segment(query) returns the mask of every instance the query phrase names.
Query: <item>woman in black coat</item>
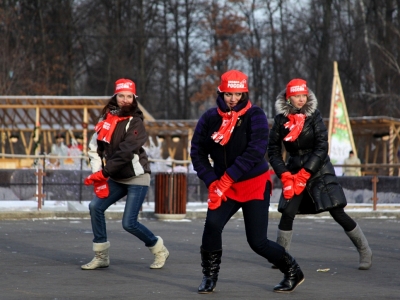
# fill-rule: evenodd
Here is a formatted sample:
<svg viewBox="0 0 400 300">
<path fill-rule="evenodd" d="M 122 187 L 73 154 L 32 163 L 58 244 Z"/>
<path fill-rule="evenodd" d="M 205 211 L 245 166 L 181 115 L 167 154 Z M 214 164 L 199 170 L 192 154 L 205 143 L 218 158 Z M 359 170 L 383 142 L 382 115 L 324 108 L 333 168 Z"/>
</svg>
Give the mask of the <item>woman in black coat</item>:
<svg viewBox="0 0 400 300">
<path fill-rule="evenodd" d="M 328 155 L 328 134 L 327 130 L 317 106 L 317 100 L 313 92 L 309 90 L 305 81 L 301 79 L 293 79 L 288 83 L 286 88 L 278 95 L 275 105 L 277 113 L 269 136 L 268 151 L 269 161 L 277 176 L 281 179 L 283 191 L 279 201 L 278 209 L 282 214 L 278 228 L 277 242 L 288 250 L 291 242 L 293 222 L 296 214 L 313 214 L 328 211 L 336 222 L 340 225 L 356 247 L 360 255 L 359 269 L 364 270 L 369 269 L 372 263 L 372 252 L 360 227 L 354 220 L 345 213 L 343 208 L 348 205 L 342 188 L 338 182 L 333 166 Z M 288 160 L 285 164 L 282 155 L 282 143 L 289 156 Z"/>
</svg>

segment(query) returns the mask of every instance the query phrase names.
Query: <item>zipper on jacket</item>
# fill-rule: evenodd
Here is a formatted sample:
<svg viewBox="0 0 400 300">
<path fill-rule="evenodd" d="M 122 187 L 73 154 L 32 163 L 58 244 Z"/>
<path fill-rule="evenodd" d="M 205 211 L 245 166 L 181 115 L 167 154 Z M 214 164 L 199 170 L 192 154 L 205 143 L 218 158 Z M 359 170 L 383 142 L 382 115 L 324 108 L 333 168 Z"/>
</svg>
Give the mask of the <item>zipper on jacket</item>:
<svg viewBox="0 0 400 300">
<path fill-rule="evenodd" d="M 315 201 L 311 193 L 309 192 L 307 186 L 306 188 L 308 195 L 309 193 L 310 198 L 314 204 L 315 206 Z"/>
</svg>

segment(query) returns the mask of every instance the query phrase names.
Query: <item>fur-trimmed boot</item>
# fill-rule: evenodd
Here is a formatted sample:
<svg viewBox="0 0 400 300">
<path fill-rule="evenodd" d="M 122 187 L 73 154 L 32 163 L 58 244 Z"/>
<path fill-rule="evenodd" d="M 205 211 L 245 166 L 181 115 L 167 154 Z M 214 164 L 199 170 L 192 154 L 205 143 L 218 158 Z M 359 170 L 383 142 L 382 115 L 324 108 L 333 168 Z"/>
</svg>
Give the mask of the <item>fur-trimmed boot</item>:
<svg viewBox="0 0 400 300">
<path fill-rule="evenodd" d="M 345 232 L 357 249 L 359 253 L 359 268 L 357 269 L 363 270 L 367 270 L 371 267 L 372 263 L 372 252 L 370 248 L 367 240 L 358 224 L 357 225 L 354 230 L 347 232 L 346 230 Z"/>
<path fill-rule="evenodd" d="M 287 252 L 289 251 L 292 238 L 293 232 L 292 230 L 288 231 L 285 231 L 278 229 L 277 234 L 277 238 L 276 243 L 277 243 L 283 247 L 284 247 Z M 274 265 L 272 265 L 273 270 L 274 269 L 279 269 Z"/>
<path fill-rule="evenodd" d="M 220 250 L 210 252 L 200 248 L 201 258 L 202 262 L 201 265 L 203 268 L 202 270 L 203 274 L 203 278 L 201 283 L 198 289 L 198 293 L 205 294 L 212 293 L 215 289 L 218 278 L 218 275 L 220 267 L 222 253 L 222 249 Z"/>
<path fill-rule="evenodd" d="M 302 283 L 306 279 L 302 271 L 296 261 L 289 253 L 285 252 L 284 256 L 277 262 L 275 264 L 284 275 L 283 280 L 279 284 L 274 287 L 274 292 L 285 293 L 290 293 L 294 291 L 296 287 Z"/>
<path fill-rule="evenodd" d="M 90 262 L 86 264 L 81 266 L 81 269 L 86 270 L 91 270 L 99 268 L 105 268 L 109 266 L 110 262 L 109 258 L 109 254 L 110 242 L 106 241 L 108 242 L 100 243 L 93 243 L 93 251 L 95 252 L 95 256 L 94 257 Z"/>
<path fill-rule="evenodd" d="M 163 267 L 165 263 L 169 256 L 169 252 L 165 246 L 164 247 L 163 239 L 159 236 L 157 236 L 158 239 L 156 243 L 153 247 L 148 247 L 150 251 L 155 257 L 154 261 L 150 266 L 151 269 L 159 269 Z"/>
</svg>

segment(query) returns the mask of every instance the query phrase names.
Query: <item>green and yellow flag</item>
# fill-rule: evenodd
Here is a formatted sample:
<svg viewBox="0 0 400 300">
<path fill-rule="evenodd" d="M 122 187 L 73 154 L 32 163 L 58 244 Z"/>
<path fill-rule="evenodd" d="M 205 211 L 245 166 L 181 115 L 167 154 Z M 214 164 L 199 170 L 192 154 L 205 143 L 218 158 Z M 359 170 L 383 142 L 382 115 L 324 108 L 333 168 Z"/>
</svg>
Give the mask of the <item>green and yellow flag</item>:
<svg viewBox="0 0 400 300">
<path fill-rule="evenodd" d="M 334 65 L 334 72 L 332 88 L 332 92 L 329 122 L 328 136 L 329 148 L 329 155 L 333 164 L 343 164 L 345 159 L 348 157 L 350 149 L 351 151 L 352 149 L 357 157 L 357 152 L 355 146 L 351 126 L 348 115 L 346 104 L 340 79 L 338 71 L 337 63 L 335 60 Z M 336 175 L 341 176 L 342 174 L 342 167 L 335 167 Z"/>
</svg>

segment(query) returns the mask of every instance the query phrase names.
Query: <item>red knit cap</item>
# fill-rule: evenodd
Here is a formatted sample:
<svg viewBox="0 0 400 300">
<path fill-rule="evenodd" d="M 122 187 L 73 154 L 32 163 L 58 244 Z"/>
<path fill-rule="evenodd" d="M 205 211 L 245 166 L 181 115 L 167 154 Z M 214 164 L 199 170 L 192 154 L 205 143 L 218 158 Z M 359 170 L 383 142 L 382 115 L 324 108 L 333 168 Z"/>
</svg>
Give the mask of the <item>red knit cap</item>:
<svg viewBox="0 0 400 300">
<path fill-rule="evenodd" d="M 247 75 L 239 71 L 235 70 L 230 70 L 222 75 L 220 84 L 218 88 L 219 92 L 226 92 L 237 93 L 248 92 Z"/>
<path fill-rule="evenodd" d="M 296 78 L 297 79 L 293 79 L 287 84 L 286 91 L 286 98 L 287 100 L 290 96 L 297 95 L 308 95 L 308 91 L 307 84 L 305 80 Z"/>
<path fill-rule="evenodd" d="M 132 80 L 121 78 L 123 79 L 118 79 L 115 83 L 114 95 L 118 94 L 118 93 L 126 91 L 129 92 L 133 93 L 136 98 L 136 89 L 135 84 Z"/>
</svg>

